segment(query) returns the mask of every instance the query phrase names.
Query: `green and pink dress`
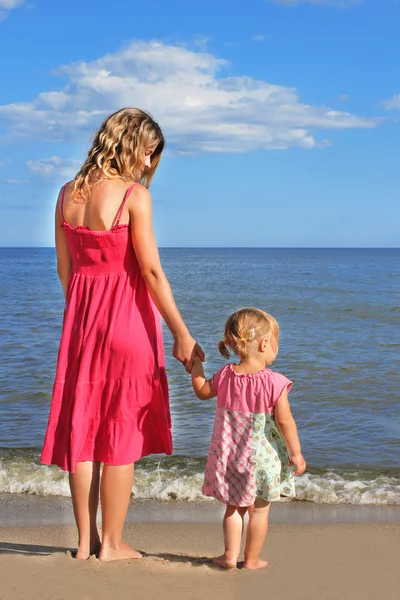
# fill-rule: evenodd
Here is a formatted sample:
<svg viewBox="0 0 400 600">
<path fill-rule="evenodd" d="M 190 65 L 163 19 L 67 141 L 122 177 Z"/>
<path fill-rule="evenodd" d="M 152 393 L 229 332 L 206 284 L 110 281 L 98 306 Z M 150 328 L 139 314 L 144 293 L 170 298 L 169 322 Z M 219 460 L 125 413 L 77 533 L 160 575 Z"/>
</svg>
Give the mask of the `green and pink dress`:
<svg viewBox="0 0 400 600">
<path fill-rule="evenodd" d="M 281 434 L 275 422 L 275 408 L 285 388 L 289 391 L 292 385 L 291 381 L 282 375 L 266 368 L 253 374 L 239 374 L 234 371 L 233 365 L 229 364 L 220 369 L 212 378 L 212 384 L 217 396 L 217 405 L 214 425 L 205 472 L 204 482 L 202 490 L 203 494 L 235 506 L 251 506 L 257 498 L 267 501 L 276 501 L 283 497 L 295 497 L 294 475 L 293 469 L 290 465 L 288 452 Z"/>
</svg>

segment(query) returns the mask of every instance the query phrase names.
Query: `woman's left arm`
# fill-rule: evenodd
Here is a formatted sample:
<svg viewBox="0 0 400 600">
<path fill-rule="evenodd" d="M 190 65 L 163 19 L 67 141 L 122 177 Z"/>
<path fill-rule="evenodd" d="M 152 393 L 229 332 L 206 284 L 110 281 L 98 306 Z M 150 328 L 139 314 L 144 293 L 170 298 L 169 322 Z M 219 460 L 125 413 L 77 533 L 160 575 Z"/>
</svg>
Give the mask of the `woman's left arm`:
<svg viewBox="0 0 400 600">
<path fill-rule="evenodd" d="M 62 227 L 62 223 L 59 204 L 60 202 L 60 196 L 57 202 L 55 214 L 55 241 L 57 261 L 57 272 L 60 280 L 64 295 L 66 298 L 68 282 L 71 270 L 71 258 L 65 234 L 64 228 Z"/>
</svg>

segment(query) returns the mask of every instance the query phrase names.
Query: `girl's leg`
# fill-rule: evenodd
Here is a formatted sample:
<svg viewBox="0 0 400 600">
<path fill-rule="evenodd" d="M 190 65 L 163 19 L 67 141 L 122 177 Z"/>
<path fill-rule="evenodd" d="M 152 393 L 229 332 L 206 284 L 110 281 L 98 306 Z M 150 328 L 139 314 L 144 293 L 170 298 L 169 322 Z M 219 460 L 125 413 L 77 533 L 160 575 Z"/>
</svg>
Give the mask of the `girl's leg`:
<svg viewBox="0 0 400 600">
<path fill-rule="evenodd" d="M 235 568 L 237 564 L 237 560 L 239 555 L 244 526 L 244 517 L 248 507 L 238 507 L 228 504 L 224 515 L 223 524 L 225 551 L 223 555 L 213 558 L 212 561 L 218 565 L 227 568 Z"/>
<path fill-rule="evenodd" d="M 247 526 L 246 539 L 246 543 L 244 555 L 244 568 L 255 569 L 265 568 L 269 563 L 260 559 L 259 555 L 262 549 L 268 530 L 268 522 L 270 506 L 271 503 L 256 498 L 255 504 L 249 508 L 249 521 Z"/>
<path fill-rule="evenodd" d="M 137 552 L 127 544 L 122 541 L 122 533 L 130 498 L 133 483 L 134 471 L 134 464 L 121 466 L 112 466 L 104 465 L 101 479 L 100 492 L 102 515 L 102 543 L 99 558 L 103 561 L 108 561 L 132 558 L 142 558 L 141 554 Z"/>
<path fill-rule="evenodd" d="M 99 498 L 100 467 L 100 463 L 87 461 L 88 462 L 78 462 L 74 473 L 69 473 L 69 481 L 73 505 L 74 514 L 78 530 L 79 540 L 79 544 L 76 556 L 77 559 L 86 559 L 92 554 L 97 554 L 100 550 L 100 542 L 96 520 Z"/>
</svg>

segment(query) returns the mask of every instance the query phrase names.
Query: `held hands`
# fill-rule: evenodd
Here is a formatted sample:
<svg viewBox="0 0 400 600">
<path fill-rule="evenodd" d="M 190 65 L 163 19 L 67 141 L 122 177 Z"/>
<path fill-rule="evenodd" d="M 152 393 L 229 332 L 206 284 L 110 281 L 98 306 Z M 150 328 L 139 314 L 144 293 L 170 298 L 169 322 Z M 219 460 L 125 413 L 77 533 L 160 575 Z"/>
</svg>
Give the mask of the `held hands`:
<svg viewBox="0 0 400 600">
<path fill-rule="evenodd" d="M 192 370 L 193 360 L 197 357 L 203 362 L 205 358 L 205 354 L 200 346 L 189 333 L 187 335 L 178 337 L 175 339 L 172 353 L 173 357 L 180 361 L 183 365 L 186 371 L 190 374 Z"/>
<path fill-rule="evenodd" d="M 306 468 L 306 462 L 304 458 L 301 453 L 297 455 L 292 455 L 290 458 L 290 465 L 296 467 L 295 476 L 299 476 L 299 475 L 303 474 Z"/>
</svg>

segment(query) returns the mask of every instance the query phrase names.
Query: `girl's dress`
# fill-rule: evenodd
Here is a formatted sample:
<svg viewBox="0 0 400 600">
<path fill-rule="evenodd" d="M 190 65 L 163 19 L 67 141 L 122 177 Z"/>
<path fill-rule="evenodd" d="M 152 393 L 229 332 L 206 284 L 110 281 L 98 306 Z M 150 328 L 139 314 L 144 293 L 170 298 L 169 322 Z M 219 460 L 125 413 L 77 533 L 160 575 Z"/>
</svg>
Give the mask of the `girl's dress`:
<svg viewBox="0 0 400 600">
<path fill-rule="evenodd" d="M 204 495 L 213 497 L 225 503 L 237 506 L 249 506 L 254 504 L 256 498 L 271 501 L 279 500 L 281 496 L 295 497 L 293 470 L 289 462 L 289 456 L 284 441 L 276 424 L 274 414 L 275 407 L 284 389 L 290 390 L 292 382 L 282 375 L 267 369 L 251 374 L 237 374 L 231 364 L 224 367 L 213 376 L 212 385 L 217 395 L 217 405 L 214 425 L 205 472 L 204 484 L 202 490 Z"/>
<path fill-rule="evenodd" d="M 55 464 L 67 471 L 74 472 L 78 461 L 99 461 L 109 465 L 126 465 L 152 453 L 172 453 L 171 422 L 160 316 L 150 297 L 131 242 L 130 226 L 119 223 L 125 203 L 133 187 L 127 190 L 111 230 L 93 231 L 84 226 L 72 227 L 63 219 L 64 187 L 60 205 L 62 222 L 72 260 L 72 271 L 69 279 L 63 325 L 48 425 L 41 460 L 45 464 Z"/>
</svg>

